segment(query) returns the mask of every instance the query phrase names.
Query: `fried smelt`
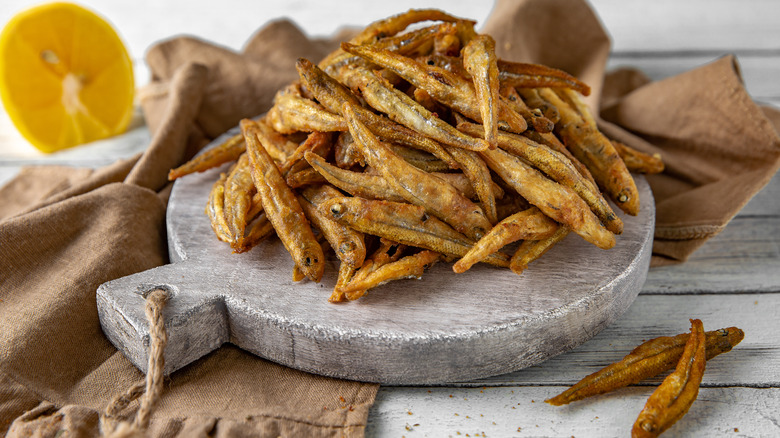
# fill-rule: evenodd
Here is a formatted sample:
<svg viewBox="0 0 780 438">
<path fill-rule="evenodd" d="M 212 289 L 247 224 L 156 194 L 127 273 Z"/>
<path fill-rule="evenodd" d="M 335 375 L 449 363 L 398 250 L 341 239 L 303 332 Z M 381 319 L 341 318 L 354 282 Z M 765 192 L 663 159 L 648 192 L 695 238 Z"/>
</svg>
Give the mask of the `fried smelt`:
<svg viewBox="0 0 780 438">
<path fill-rule="evenodd" d="M 514 87 L 504 86 L 499 89 L 499 95 L 507 101 L 511 108 L 523 117 L 528 125 L 537 133 L 551 133 L 554 127 L 554 122 L 546 117 L 541 110 L 536 108 L 532 109 L 528 107 Z"/>
<path fill-rule="evenodd" d="M 273 129 L 265 117 L 257 121 L 256 126 L 258 128 L 257 135 L 261 143 L 273 160 L 279 163 L 284 163 L 290 155 L 292 155 L 299 145 Z"/>
<path fill-rule="evenodd" d="M 427 53 L 420 53 L 417 57 L 431 55 L 455 58 L 459 55 L 462 47 L 470 42 L 477 35 L 474 22 L 464 21 L 456 21 L 454 22 L 446 22 L 441 24 L 440 30 L 435 39 L 433 49 Z M 406 55 L 412 57 L 411 53 Z"/>
<path fill-rule="evenodd" d="M 346 301 L 346 296 L 342 289 L 342 287 L 348 283 L 354 276 L 358 269 L 357 267 L 354 267 L 342 262 L 340 264 L 336 284 L 328 300 L 330 303 L 336 303 Z"/>
<path fill-rule="evenodd" d="M 233 239 L 230 232 L 230 228 L 225 218 L 224 209 L 224 184 L 227 178 L 227 173 L 222 173 L 212 187 L 209 196 L 205 211 L 206 215 L 209 217 L 212 228 L 218 239 L 229 244 Z"/>
<path fill-rule="evenodd" d="M 378 37 L 383 37 L 397 34 L 412 24 L 427 21 L 462 22 L 474 24 L 472 20 L 465 19 L 453 16 L 437 9 L 411 9 L 406 12 L 402 13 L 371 23 L 357 35 L 353 37 L 350 41 L 356 44 L 361 44 L 369 42 Z"/>
<path fill-rule="evenodd" d="M 545 177 L 542 173 L 524 162 L 519 158 L 500 149 L 479 152 L 490 168 L 529 202 L 536 206 L 552 219 L 568 226 L 587 241 L 603 249 L 612 248 L 616 242 L 615 235 L 605 228 L 583 200 L 571 189 Z"/>
<path fill-rule="evenodd" d="M 488 144 L 484 140 L 468 136 L 460 132 L 444 121 L 434 116 L 426 109 L 404 93 L 396 89 L 369 70 L 357 67 L 344 70 L 341 76 L 349 86 L 362 92 L 362 96 L 371 107 L 388 115 L 393 120 L 417 132 L 442 143 L 471 150 L 483 150 L 488 148 Z"/>
<path fill-rule="evenodd" d="M 371 131 L 384 140 L 406 145 L 431 153 L 447 163 L 453 168 L 457 168 L 457 164 L 439 143 L 387 118 L 362 107 L 362 103 L 351 90 L 326 73 L 306 59 L 300 57 L 296 64 L 296 68 L 303 83 L 320 103 L 331 112 L 342 115 L 343 105 L 348 104 L 354 107 L 361 121 L 368 126 Z"/>
<path fill-rule="evenodd" d="M 660 154 L 649 155 L 628 146 L 620 142 L 612 140 L 612 143 L 618 153 L 625 163 L 629 171 L 637 173 L 650 174 L 662 173 L 665 167 Z"/>
<path fill-rule="evenodd" d="M 483 137 L 488 143 L 490 148 L 495 149 L 497 144 L 499 94 L 499 82 L 497 62 L 495 51 L 495 41 L 488 35 L 479 34 L 463 48 L 462 54 L 464 67 L 470 75 L 474 84 L 481 117 L 484 129 Z"/>
<path fill-rule="evenodd" d="M 479 200 L 485 215 L 490 223 L 494 224 L 498 222 L 496 199 L 493 188 L 494 184 L 492 178 L 489 168 L 476 152 L 458 148 L 450 147 L 448 150 L 459 165 L 463 173 L 469 180 Z"/>
<path fill-rule="evenodd" d="M 573 76 L 561 70 L 538 64 L 519 63 L 503 60 L 498 60 L 497 66 L 499 71 L 499 75 L 502 85 L 506 85 L 518 88 L 538 88 L 542 87 L 557 88 L 566 88 L 575 90 L 585 96 L 590 95 L 590 87 Z"/>
<path fill-rule="evenodd" d="M 202 172 L 226 163 L 234 161 L 245 151 L 245 144 L 241 133 L 231 137 L 223 143 L 196 156 L 191 160 L 176 168 L 169 171 L 168 178 L 171 181 L 192 173 Z"/>
<path fill-rule="evenodd" d="M 524 199 L 524 198 L 511 192 L 506 192 L 507 188 L 513 190 L 501 181 L 504 184 L 495 183 L 504 190 L 506 194 L 499 202 L 497 198 L 497 209 L 499 220 L 502 220 L 520 211 L 523 211 L 533 206 Z"/>
<path fill-rule="evenodd" d="M 443 179 L 448 183 L 457 189 L 466 197 L 473 200 L 478 199 L 478 196 L 470 179 L 464 173 L 440 172 L 434 172 L 433 174 L 438 177 Z M 494 198 L 499 199 L 503 198 L 505 195 L 503 188 L 491 180 L 489 184 L 490 189 Z"/>
<path fill-rule="evenodd" d="M 410 9 L 409 11 L 371 23 L 359 33 L 349 40 L 354 44 L 364 44 L 375 41 L 378 39 L 397 34 L 412 24 L 425 21 L 463 22 L 473 25 L 473 21 L 463 19 L 447 14 L 442 11 L 434 9 Z M 331 64 L 344 52 L 340 49 L 333 52 L 320 62 L 320 66 L 324 68 Z"/>
<path fill-rule="evenodd" d="M 409 164 L 397 155 L 388 147 L 377 139 L 357 118 L 352 108 L 348 106 L 343 109 L 352 135 L 369 165 L 378 170 L 397 192 L 409 202 L 424 207 L 426 211 L 444 221 L 461 233 L 473 239 L 478 239 L 492 227 L 480 208 L 465 197 L 456 189 L 442 180 Z"/>
<path fill-rule="evenodd" d="M 433 48 L 438 37 L 444 33 L 454 32 L 455 28 L 451 23 L 441 23 L 406 32 L 402 34 L 384 37 L 377 40 L 370 44 L 407 56 L 416 56 L 420 54 L 430 53 Z M 360 64 L 368 65 L 368 61 L 338 48 L 338 55 L 330 57 L 327 63 L 320 63 L 319 67 L 330 74 L 334 74 L 344 66 Z"/>
<path fill-rule="evenodd" d="M 475 242 L 456 231 L 447 224 L 428 214 L 424 208 L 410 204 L 366 199 L 357 197 L 344 197 L 326 202 L 321 208 L 333 219 L 344 223 L 361 232 L 378 236 L 411 246 L 432 250 L 446 255 L 460 257 L 466 254 Z M 507 267 L 509 257 L 501 253 L 495 253 L 484 259 L 486 263 L 501 267 Z"/>
<path fill-rule="evenodd" d="M 259 193 L 257 193 L 255 188 L 255 192 L 252 197 L 250 209 L 247 214 L 248 220 L 252 220 L 258 216 L 263 212 L 262 207 L 262 203 L 261 198 Z"/>
<path fill-rule="evenodd" d="M 341 114 L 341 106 L 347 102 L 353 105 L 360 106 L 361 102 L 350 90 L 310 61 L 304 58 L 299 58 L 296 63 L 296 69 L 303 85 L 305 86 L 318 102 L 331 112 L 337 114 Z"/>
<path fill-rule="evenodd" d="M 512 87 L 523 99 L 525 104 L 530 107 L 541 111 L 544 117 L 550 120 L 554 124 L 560 120 L 560 115 L 557 108 L 553 105 L 540 97 L 537 89 L 533 88 L 516 88 Z"/>
<path fill-rule="evenodd" d="M 467 254 L 455 263 L 452 268 L 454 272 L 459 273 L 464 272 L 490 254 L 494 253 L 503 247 L 515 241 L 528 239 L 533 240 L 540 240 L 551 236 L 559 227 L 557 223 L 545 215 L 536 206 L 532 208 L 519 212 L 503 220 L 495 226 L 470 249 Z"/>
<path fill-rule="evenodd" d="M 263 213 L 258 216 L 249 224 L 240 248 L 235 249 L 236 254 L 248 251 L 275 233 L 273 226 L 267 218 L 267 216 Z"/>
<path fill-rule="evenodd" d="M 526 240 L 521 243 L 510 260 L 510 270 L 519 275 L 526 269 L 530 263 L 538 259 L 544 254 L 565 238 L 570 232 L 569 228 L 565 226 L 559 226 L 557 230 L 549 237 L 539 240 Z"/>
<path fill-rule="evenodd" d="M 437 252 L 428 250 L 423 250 L 417 253 L 405 256 L 396 261 L 391 262 L 379 267 L 358 281 L 354 279 L 341 289 L 352 300 L 350 294 L 359 291 L 364 292 L 393 280 L 414 278 L 419 279 L 426 270 L 441 258 L 441 254 Z"/>
<path fill-rule="evenodd" d="M 428 263 L 438 259 L 454 262 L 453 271 L 461 273 L 480 261 L 520 272 L 572 231 L 600 248 L 611 249 L 623 225 L 604 197 L 613 198 L 624 211 L 636 215 L 639 200 L 625 161 L 633 171 L 651 171 L 661 163 L 620 145 L 609 145 L 579 96 L 590 93 L 588 85 L 560 70 L 534 64 L 515 63 L 498 59 L 493 38 L 476 33 L 474 21 L 464 20 L 434 9 L 414 10 L 373 23 L 315 65 L 302 57 L 295 65 L 299 78 L 279 90 L 267 114 L 256 121 L 241 120 L 241 133 L 170 173 L 170 179 L 230 161 L 237 161 L 213 186 L 205 209 L 215 233 L 237 252 L 246 251 L 275 232 L 294 260 L 293 278 L 319 281 L 324 272 L 325 253 L 333 248 L 339 260 L 338 277 L 329 301 L 353 300 L 385 280 L 419 275 Z M 366 256 L 366 243 L 373 248 L 380 239 L 384 253 Z M 506 245 L 518 241 L 519 246 L 511 260 Z M 437 20 L 404 31 L 410 24 Z M 345 240 L 346 229 L 353 240 Z"/>
<path fill-rule="evenodd" d="M 315 131 L 323 132 L 346 131 L 346 125 L 342 117 L 327 111 L 315 102 L 289 92 L 279 91 L 274 100 L 274 106 L 267 112 L 267 117 L 272 127 L 279 133 L 288 134 L 300 131 L 310 132 Z"/>
<path fill-rule="evenodd" d="M 553 133 L 541 133 L 529 130 L 523 133 L 523 135 L 532 140 L 540 144 L 542 144 L 559 153 L 567 157 L 571 163 L 583 177 L 584 177 L 596 187 L 598 187 L 598 185 L 587 167 L 574 156 Z"/>
<path fill-rule="evenodd" d="M 301 281 L 305 278 L 307 278 L 305 274 L 301 268 L 300 268 L 297 264 L 293 266 L 292 274 L 291 278 L 293 282 L 297 282 Z"/>
<path fill-rule="evenodd" d="M 538 143 L 543 144 L 567 157 L 580 173 L 595 185 L 597 184 L 587 167 L 574 156 L 552 132 L 543 132 L 536 130 L 527 130 L 523 135 Z M 522 98 L 525 103 L 530 107 L 540 111 L 544 117 L 552 122 L 553 126 L 560 121 L 560 115 L 557 108 L 540 97 L 537 89 L 514 89 Z"/>
<path fill-rule="evenodd" d="M 252 204 L 252 198 L 256 191 L 253 179 L 252 180 L 250 161 L 247 154 L 243 154 L 235 165 L 225 181 L 224 198 L 224 215 L 232 238 L 229 243 L 235 252 L 240 252 L 244 246 L 243 242 L 248 220 L 250 219 L 249 214 Z"/>
<path fill-rule="evenodd" d="M 333 147 L 335 164 L 339 167 L 347 169 L 354 166 L 365 166 L 362 155 L 355 144 L 350 133 L 347 131 L 339 134 Z"/>
<path fill-rule="evenodd" d="M 667 336 L 655 338 L 647 341 L 638 346 L 621 360 L 587 376 L 564 392 L 546 401 L 553 405 L 559 406 L 618 389 L 660 374 L 674 367 L 679 361 L 691 333 L 684 333 L 671 337 Z M 705 341 L 706 359 L 709 360 L 722 353 L 728 352 L 744 339 L 744 332 L 736 327 L 730 327 L 704 333 Z"/>
<path fill-rule="evenodd" d="M 472 82 L 459 75 L 434 65 L 429 65 L 401 55 L 369 46 L 358 46 L 347 44 L 341 44 L 344 49 L 361 56 L 374 63 L 393 71 L 413 85 L 426 91 L 435 99 L 442 104 L 474 120 L 482 121 L 479 104 Z M 528 128 L 525 120 L 502 101 L 497 100 L 499 126 L 503 129 L 518 133 L 524 132 Z"/>
<path fill-rule="evenodd" d="M 304 158 L 304 152 L 310 151 L 324 157 L 327 156 L 332 146 L 332 134 L 328 132 L 322 132 L 316 131 L 310 133 L 306 138 L 287 159 L 280 169 L 283 175 L 290 171 L 298 171 L 310 167 Z"/>
<path fill-rule="evenodd" d="M 394 144 L 388 144 L 389 147 L 398 155 L 406 161 L 419 169 L 424 170 L 428 172 L 451 170 L 451 166 L 429 153 L 411 147 Z M 457 164 L 460 168 L 460 163 Z"/>
<path fill-rule="evenodd" d="M 329 185 L 318 185 L 316 186 L 309 186 L 300 191 L 301 206 L 313 225 L 317 227 L 334 250 L 340 261 L 354 267 L 359 267 L 364 262 L 366 255 L 366 247 L 363 234 L 328 218 L 321 213 L 318 207 L 326 201 L 343 196 L 341 192 Z"/>
<path fill-rule="evenodd" d="M 314 184 L 320 184 L 328 181 L 316 170 L 310 167 L 305 169 L 289 174 L 284 178 L 289 187 L 295 189 Z"/>
<path fill-rule="evenodd" d="M 499 145 L 504 150 L 522 158 L 554 180 L 563 185 L 570 188 L 582 198 L 605 226 L 609 230 L 617 234 L 622 233 L 623 226 L 622 222 L 603 197 L 597 187 L 593 185 L 572 165 L 570 160 L 563 155 L 522 135 L 500 132 L 498 136 Z M 457 128 L 472 135 L 479 135 L 480 130 L 478 126 L 470 123 L 459 123 Z"/>
<path fill-rule="evenodd" d="M 252 165 L 252 175 L 258 192 L 261 196 L 264 211 L 296 265 L 306 277 L 316 282 L 320 281 L 324 271 L 324 256 L 322 248 L 315 237 L 294 192 L 288 187 L 276 165 L 261 144 L 257 135 L 258 129 L 253 121 L 244 118 L 240 124 L 247 145 L 247 149 Z"/>
<path fill-rule="evenodd" d="M 448 33 L 452 27 L 451 23 L 443 22 L 391 36 L 387 36 L 379 39 L 370 44 L 408 56 L 413 56 L 420 53 L 428 53 L 433 49 L 436 40 L 440 35 Z"/>
<path fill-rule="evenodd" d="M 407 94 L 414 98 L 415 101 L 433 114 L 439 116 L 437 115 L 445 114 L 448 110 L 438 102 L 426 91 L 420 88 L 410 86 L 409 90 L 407 90 Z"/>
<path fill-rule="evenodd" d="M 449 26 L 444 28 L 435 36 L 433 48 L 431 52 L 437 54 L 448 56 L 455 56 L 459 54 L 462 47 L 461 39 L 458 36 L 454 26 Z"/>
<path fill-rule="evenodd" d="M 640 207 L 639 195 L 634 180 L 611 142 L 599 131 L 593 118 L 589 111 L 576 94 L 561 90 L 566 99 L 562 99 L 556 92 L 550 89 L 545 88 L 538 90 L 541 96 L 553 104 L 560 110 L 561 122 L 556 126 L 556 130 L 562 138 L 564 143 L 579 161 L 586 165 L 599 185 L 618 206 L 622 210 L 631 215 L 637 215 Z"/>
<path fill-rule="evenodd" d="M 381 237 L 379 241 L 379 246 L 364 262 L 357 270 L 349 281 L 337 286 L 337 289 L 342 292 L 347 300 L 355 300 L 365 295 L 368 289 L 352 288 L 347 288 L 349 282 L 361 283 L 375 271 L 387 264 L 395 262 L 401 257 L 407 246 Z"/>
<path fill-rule="evenodd" d="M 461 78 L 466 79 L 470 79 L 470 76 L 463 66 L 461 58 L 457 56 L 448 56 L 433 53 L 425 56 L 420 56 L 413 59 L 420 63 L 429 66 L 434 66 L 441 70 L 443 70 L 452 73 Z"/>
<path fill-rule="evenodd" d="M 691 333 L 675 370 L 668 376 L 663 381 L 648 399 L 632 428 L 632 438 L 644 438 L 657 437 L 685 415 L 697 397 L 706 363 L 705 337 L 701 320 L 695 319 L 691 321 Z"/>
<path fill-rule="evenodd" d="M 436 159 L 434 160 L 405 160 L 410 164 L 418 169 L 429 173 L 436 172 L 442 172 L 447 171 L 452 169 L 448 164 L 440 160 Z"/>
<path fill-rule="evenodd" d="M 398 194 L 392 186 L 380 175 L 371 174 L 363 172 L 356 172 L 340 168 L 327 163 L 325 159 L 310 152 L 306 152 L 305 157 L 312 167 L 318 171 L 329 183 L 352 195 L 370 199 L 374 199 L 387 200 L 397 202 L 405 202 L 405 198 Z"/>
</svg>

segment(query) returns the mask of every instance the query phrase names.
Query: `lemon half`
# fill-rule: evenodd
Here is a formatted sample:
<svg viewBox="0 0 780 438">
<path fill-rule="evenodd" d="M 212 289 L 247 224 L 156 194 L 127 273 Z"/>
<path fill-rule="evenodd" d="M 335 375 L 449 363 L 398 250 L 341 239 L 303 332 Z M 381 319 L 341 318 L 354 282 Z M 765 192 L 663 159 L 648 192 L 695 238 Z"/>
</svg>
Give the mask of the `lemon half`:
<svg viewBox="0 0 780 438">
<path fill-rule="evenodd" d="M 125 131 L 133 115 L 134 81 L 132 63 L 124 44 L 112 26 L 104 19 L 83 7 L 69 3 L 49 3 L 19 12 L 6 25 L 0 34 L 0 97 L 11 120 L 23 136 L 34 146 L 43 152 L 51 152 L 115 135 Z"/>
</svg>

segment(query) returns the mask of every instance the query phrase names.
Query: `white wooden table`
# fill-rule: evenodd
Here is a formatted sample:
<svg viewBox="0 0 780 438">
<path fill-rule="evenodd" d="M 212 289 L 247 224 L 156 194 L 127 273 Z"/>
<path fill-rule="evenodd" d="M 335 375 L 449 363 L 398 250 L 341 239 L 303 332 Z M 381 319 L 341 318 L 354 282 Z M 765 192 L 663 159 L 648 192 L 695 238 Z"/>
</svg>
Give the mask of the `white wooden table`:
<svg viewBox="0 0 780 438">
<path fill-rule="evenodd" d="M 708 363 L 700 395 L 687 415 L 663 436 L 729 437 L 736 436 L 780 436 L 780 322 L 780 178 L 776 177 L 727 227 L 683 265 L 651 270 L 646 284 L 636 302 L 619 320 L 579 348 L 526 370 L 484 380 L 437 387 L 381 387 L 368 419 L 368 437 L 517 436 L 627 436 L 635 418 L 659 379 L 627 388 L 612 394 L 557 409 L 542 402 L 596 369 L 619 359 L 645 339 L 689 331 L 688 318 L 700 317 L 708 329 L 737 326 L 745 330 L 746 338 L 735 350 Z M 739 0 L 652 1 L 591 0 L 614 42 L 609 66 L 637 66 L 655 80 L 679 73 L 728 53 L 736 53 L 749 92 L 757 100 L 780 108 L 780 2 L 773 0 Z M 490 12 L 492 4 L 464 0 L 369 2 L 357 1 L 240 2 L 236 0 L 159 2 L 154 0 L 109 2 L 81 1 L 110 19 L 121 32 L 135 61 L 138 86 L 147 82 L 148 74 L 142 54 L 154 41 L 185 32 L 237 49 L 267 20 L 287 16 L 312 35 L 328 35 L 342 25 L 358 25 L 411 8 L 436 7 L 483 22 Z M 51 164 L 98 167 L 145 149 L 150 137 L 139 114 L 127 135 L 48 156 L 38 153 L 17 134 L 4 111 L 0 113 L 0 185 L 14 176 L 22 165 Z M 5 0 L 0 5 L 0 23 L 5 23 L 13 13 L 37 1 Z"/>
</svg>

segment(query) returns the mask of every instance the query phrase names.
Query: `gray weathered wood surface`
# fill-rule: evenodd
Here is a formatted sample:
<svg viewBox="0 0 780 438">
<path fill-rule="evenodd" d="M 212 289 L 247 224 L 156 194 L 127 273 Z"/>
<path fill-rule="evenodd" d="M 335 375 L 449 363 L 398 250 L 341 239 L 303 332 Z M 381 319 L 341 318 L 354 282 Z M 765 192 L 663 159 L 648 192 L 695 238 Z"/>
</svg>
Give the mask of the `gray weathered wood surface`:
<svg viewBox="0 0 780 438">
<path fill-rule="evenodd" d="M 777 367 L 780 350 L 777 296 L 780 291 L 780 178 L 776 177 L 729 225 L 683 265 L 650 270 L 645 288 L 627 313 L 587 343 L 540 366 L 488 380 L 441 387 L 382 387 L 369 416 L 368 437 L 510 436 L 601 437 L 625 436 L 652 388 L 643 384 L 566 408 L 554 408 L 540 402 L 591 371 L 627 353 L 644 338 L 687 331 L 687 318 L 700 315 L 708 326 L 739 325 L 746 329 L 746 339 L 733 351 L 710 362 L 700 396 L 687 415 L 663 437 L 771 437 L 780 435 L 780 381 Z M 780 3 L 775 0 L 654 0 L 590 0 L 614 41 L 609 66 L 637 66 L 655 80 L 684 71 L 729 53 L 736 54 L 748 90 L 756 100 L 780 107 L 780 25 Z M 217 9 L 212 1 L 194 0 L 186 3 L 145 0 L 118 2 L 82 0 L 110 18 L 124 36 L 136 62 L 139 84 L 145 83 L 148 72 L 142 61 L 144 51 L 153 41 L 179 33 L 191 33 L 237 49 L 264 21 L 289 15 L 312 35 L 326 35 L 344 24 L 362 25 L 371 20 L 413 7 L 435 6 L 484 22 L 490 11 L 490 2 L 448 0 L 376 2 L 366 9 L 363 1 L 315 2 L 239 2 L 245 13 L 237 14 L 238 0 L 224 0 Z M 99 166 L 144 148 L 149 135 L 142 125 L 122 139 L 50 156 L 40 156 L 20 139 L 4 113 L 0 113 L 0 183 L 11 178 L 21 165 L 53 163 L 78 166 Z M 0 1 L 0 22 L 31 2 L 26 0 Z"/>
<path fill-rule="evenodd" d="M 625 228 L 615 247 L 605 252 L 572 233 L 520 277 L 508 270 L 479 265 L 463 274 L 454 274 L 449 263 L 437 263 L 418 280 L 395 281 L 375 289 L 359 301 L 335 305 L 326 300 L 336 282 L 337 262 L 329 259 L 322 283 L 291 281 L 292 260 L 278 239 L 271 239 L 247 253 L 236 255 L 215 237 L 203 210 L 212 185 L 226 166 L 177 180 L 170 196 L 166 220 L 171 264 L 102 284 L 96 293 L 102 328 L 110 340 L 143 371 L 147 365 L 148 325 L 144 310 L 144 293 L 159 287 L 172 292 L 163 313 L 170 342 L 165 353 L 166 373 L 183 367 L 228 342 L 260 356 L 302 370 L 335 377 L 392 384 L 438 384 L 503 374 L 539 363 L 585 342 L 625 312 L 643 285 L 649 265 L 654 223 L 654 205 L 648 183 L 640 176 L 637 180 L 642 207 L 638 217 L 621 215 Z M 233 135 L 232 131 L 212 143 L 216 146 Z"/>
</svg>

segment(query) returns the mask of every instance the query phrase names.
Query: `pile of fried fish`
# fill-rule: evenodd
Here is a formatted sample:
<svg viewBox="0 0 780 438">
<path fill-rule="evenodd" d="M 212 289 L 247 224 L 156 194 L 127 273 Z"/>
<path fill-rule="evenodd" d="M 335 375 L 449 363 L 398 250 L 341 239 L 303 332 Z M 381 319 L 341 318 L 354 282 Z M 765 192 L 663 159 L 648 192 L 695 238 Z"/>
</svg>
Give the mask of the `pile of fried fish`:
<svg viewBox="0 0 780 438">
<path fill-rule="evenodd" d="M 260 118 L 241 120 L 240 133 L 170 172 L 170 180 L 232 162 L 212 187 L 206 209 L 216 236 L 241 254 L 275 233 L 294 260 L 293 280 L 321 281 L 328 251 L 333 250 L 340 265 L 331 301 L 355 300 L 372 288 L 394 279 L 417 278 L 436 261 L 452 262 L 453 272 L 462 273 L 478 262 L 509 268 L 517 274 L 572 232 L 601 249 L 612 248 L 624 225 L 611 206 L 636 216 L 640 201 L 631 172 L 656 173 L 664 170 L 660 157 L 641 153 L 602 135 L 582 97 L 590 94 L 590 87 L 564 71 L 540 65 L 498 60 L 493 38 L 475 31 L 475 21 L 458 18 L 435 9 L 412 10 L 371 24 L 318 63 L 300 58 L 295 65 L 300 78 L 277 93 L 272 108 Z"/>
</svg>

